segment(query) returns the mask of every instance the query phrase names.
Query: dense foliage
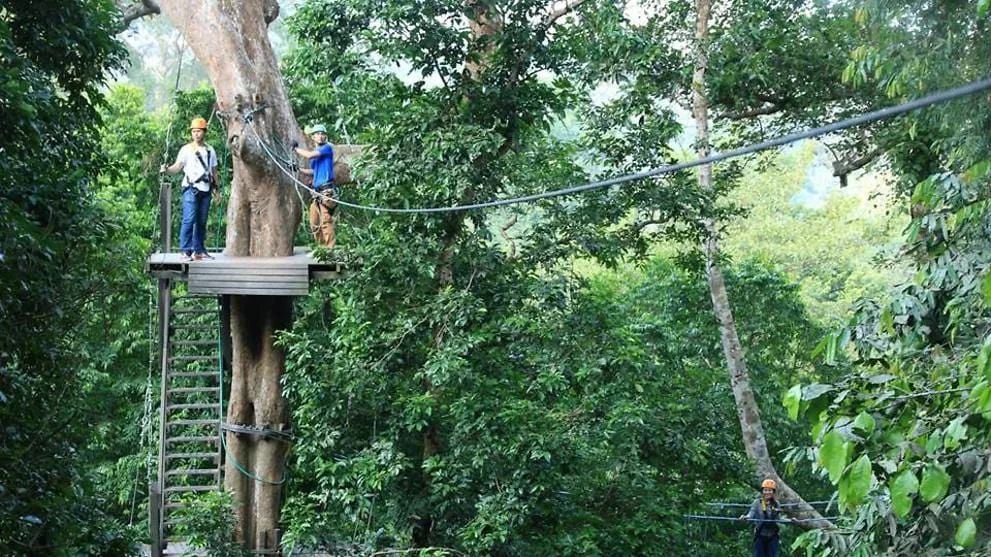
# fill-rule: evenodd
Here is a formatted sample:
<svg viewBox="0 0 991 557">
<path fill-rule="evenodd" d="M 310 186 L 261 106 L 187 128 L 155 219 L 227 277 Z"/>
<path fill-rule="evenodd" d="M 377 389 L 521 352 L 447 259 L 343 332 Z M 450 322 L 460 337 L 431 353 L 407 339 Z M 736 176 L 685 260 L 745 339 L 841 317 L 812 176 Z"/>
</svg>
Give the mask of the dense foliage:
<svg viewBox="0 0 991 557">
<path fill-rule="evenodd" d="M 143 341 L 143 325 L 117 320 L 106 305 L 141 291 L 136 268 L 121 269 L 120 261 L 129 251 L 127 230 L 110 207 L 96 200 L 94 178 L 104 165 L 98 139 L 100 92 L 110 69 L 120 68 L 123 50 L 114 37 L 116 21 L 113 5 L 107 1 L 86 0 L 55 3 L 5 2 L 0 7 L 0 103 L 0 173 L 4 180 L 0 196 L 0 471 L 0 552 L 8 555 L 54 553 L 74 547 L 90 555 L 113 554 L 121 552 L 120 524 L 105 512 L 107 500 L 113 501 L 114 494 L 95 495 L 88 469 L 79 465 L 100 449 L 87 447 L 102 426 L 117 430 L 127 427 L 126 416 L 141 411 L 133 406 L 112 410 L 102 397 L 117 364 L 134 365 L 131 342 L 106 343 L 106 339 L 129 329 Z M 110 411 L 105 422 L 102 409 Z"/>
<path fill-rule="evenodd" d="M 741 525 L 685 522 L 682 514 L 713 511 L 704 502 L 752 497 L 732 396 L 697 250 L 706 219 L 717 219 L 724 234 L 728 286 L 773 456 L 788 454 L 787 479 L 806 499 L 835 498 L 847 530 L 806 533 L 793 548 L 808 555 L 985 555 L 990 544 L 991 303 L 987 105 L 972 98 L 826 139 L 838 177 L 873 163 L 884 199 L 816 194 L 821 206 L 795 202 L 810 167 L 824 157 L 811 147 L 719 165 L 714 192 L 700 191 L 690 172 L 513 208 L 409 217 L 339 209 L 338 256 L 353 266 L 346 280 L 321 284 L 297 304 L 294 328 L 281 334 L 295 433 L 284 517 L 288 545 L 330 547 L 345 555 L 433 547 L 434 554 L 553 555 L 744 554 L 750 535 Z M 143 536 L 155 386 L 151 294 L 140 263 L 157 239 L 158 166 L 186 140 L 185 121 L 212 113 L 213 93 L 204 88 L 178 93 L 165 112 L 147 112 L 152 87 L 103 86 L 124 58 L 112 4 L 99 0 L 52 3 L 4 2 L 0 7 L 0 175 L 0 554 L 126 554 Z M 297 46 L 283 58 L 284 77 L 300 124 L 327 123 L 334 141 L 369 144 L 343 194 L 349 200 L 384 206 L 443 206 L 539 192 L 682 160 L 691 140 L 683 128 L 690 87 L 694 9 L 690 2 L 642 2 L 636 10 L 608 0 L 571 3 L 311 0 L 300 4 L 286 26 Z M 709 88 L 717 147 L 724 148 L 899 101 L 989 73 L 988 0 L 936 4 L 904 0 L 859 2 L 777 1 L 718 5 L 710 47 Z M 198 502 L 185 525 L 193 541 L 233 555 L 225 497 Z M 228 167 L 219 125 L 207 137 Z M 910 217 L 902 242 L 885 247 Z"/>
</svg>

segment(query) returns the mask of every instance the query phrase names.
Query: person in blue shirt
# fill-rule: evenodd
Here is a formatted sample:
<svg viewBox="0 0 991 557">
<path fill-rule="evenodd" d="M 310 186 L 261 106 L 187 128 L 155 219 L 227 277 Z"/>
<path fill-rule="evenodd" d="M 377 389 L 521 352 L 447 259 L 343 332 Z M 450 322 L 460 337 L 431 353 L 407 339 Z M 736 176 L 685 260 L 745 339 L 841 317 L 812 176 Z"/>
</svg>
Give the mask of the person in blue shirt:
<svg viewBox="0 0 991 557">
<path fill-rule="evenodd" d="M 313 149 L 307 149 L 294 144 L 294 150 L 296 154 L 309 160 L 313 178 L 312 187 L 314 193 L 309 212 L 311 231 L 315 240 L 318 244 L 332 249 L 335 244 L 335 238 L 334 215 L 337 205 L 332 198 L 334 191 L 334 154 L 333 147 L 329 142 L 326 128 L 322 123 L 311 127 L 310 136 L 315 145 Z"/>
</svg>

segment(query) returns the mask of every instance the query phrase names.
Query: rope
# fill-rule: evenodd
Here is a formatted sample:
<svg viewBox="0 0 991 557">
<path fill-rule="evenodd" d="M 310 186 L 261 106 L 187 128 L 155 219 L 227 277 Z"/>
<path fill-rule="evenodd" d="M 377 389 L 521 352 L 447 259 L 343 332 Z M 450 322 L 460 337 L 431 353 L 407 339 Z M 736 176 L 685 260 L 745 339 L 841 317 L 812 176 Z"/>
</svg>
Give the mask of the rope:
<svg viewBox="0 0 991 557">
<path fill-rule="evenodd" d="M 156 366 L 156 351 L 152 349 L 152 340 L 155 336 L 157 318 L 156 305 L 156 288 L 153 282 L 149 289 L 148 330 L 148 372 L 145 390 L 144 408 L 139 437 L 139 446 L 146 451 L 145 466 L 147 483 L 151 484 L 153 456 L 151 441 L 151 414 L 153 410 L 152 397 L 153 377 Z M 176 78 L 172 93 L 164 148 L 162 152 L 162 164 L 167 164 L 176 112 L 175 97 L 178 90 L 183 66 L 184 46 L 179 49 L 179 54 L 177 62 Z M 157 200 L 153 205 L 151 239 L 152 250 L 154 250 L 154 243 L 159 236 L 160 204 Z M 131 508 L 129 518 L 129 525 L 133 525 L 136 510 L 138 486 L 140 467 L 135 470 L 134 486 L 132 491 Z M 155 200 L 159 199 L 162 189 L 158 190 Z M 161 189 L 162 180 L 158 182 Z"/>
<path fill-rule="evenodd" d="M 706 506 L 723 507 L 741 507 L 748 508 L 752 506 L 752 503 L 736 503 L 714 502 L 707 502 Z M 802 506 L 802 503 L 783 503 L 777 506 L 784 508 Z M 809 501 L 804 503 L 809 505 L 828 504 L 833 501 Z"/>
<path fill-rule="evenodd" d="M 283 474 L 281 480 L 275 481 L 267 480 L 256 475 L 245 468 L 229 451 L 226 440 L 226 434 L 222 434 L 221 438 L 225 454 L 230 461 L 239 472 L 249 478 L 257 482 L 269 485 L 274 485 L 276 486 L 284 484 L 288 476 L 287 469 L 283 469 Z"/>
<path fill-rule="evenodd" d="M 787 519 L 767 520 L 745 517 L 744 518 L 719 516 L 701 515 L 687 514 L 689 515 L 682 515 L 684 519 L 744 522 L 774 523 L 785 524 L 789 524 L 809 522 L 832 521 L 841 518 L 837 516 L 829 517 L 802 519 Z"/>
<path fill-rule="evenodd" d="M 457 212 L 518 204 L 565 196 L 651 178 L 750 154 L 866 124 L 895 117 L 915 110 L 971 95 L 991 88 L 991 77 L 951 89 L 931 94 L 918 99 L 878 110 L 823 126 L 782 136 L 769 140 L 696 159 L 692 161 L 663 166 L 638 173 L 629 174 L 561 189 L 523 196 L 477 203 L 442 207 L 410 208 L 391 208 L 351 203 L 311 190 L 288 173 L 297 187 L 302 186 L 315 195 L 353 209 L 396 214 L 423 214 Z M 273 162 L 280 163 L 259 135 L 254 133 Z M 247 127 L 253 130 L 250 115 L 260 109 L 256 109 L 244 117 Z"/>
<path fill-rule="evenodd" d="M 216 230 L 214 244 L 214 249 L 218 249 L 226 246 L 221 246 L 222 231 L 223 229 L 222 225 L 223 209 L 225 198 L 220 190 L 221 186 L 225 179 L 226 162 L 230 156 L 230 151 L 226 146 L 227 128 L 222 117 L 218 119 L 223 130 L 223 134 L 225 146 L 224 150 L 225 154 L 224 160 L 224 164 L 220 164 L 220 183 L 216 184 L 220 200 L 217 204 Z M 208 126 L 218 112 L 216 102 L 208 120 Z"/>
<path fill-rule="evenodd" d="M 282 478 L 277 481 L 266 480 L 246 469 L 229 450 L 226 439 L 226 431 L 233 431 L 231 424 L 226 424 L 221 416 L 221 427 L 220 436 L 224 454 L 238 472 L 256 482 L 276 486 L 284 484 L 288 476 L 288 470 L 284 467 Z M 218 349 L 221 357 L 218 358 L 218 369 L 220 400 L 220 410 L 223 414 L 224 405 L 223 400 L 223 385 L 224 381 L 223 372 L 222 343 L 221 335 L 218 335 Z"/>
<path fill-rule="evenodd" d="M 290 442 L 295 438 L 291 433 L 263 427 L 254 426 L 246 424 L 236 424 L 224 422 L 220 425 L 222 430 L 236 433 L 252 435 Z"/>
</svg>

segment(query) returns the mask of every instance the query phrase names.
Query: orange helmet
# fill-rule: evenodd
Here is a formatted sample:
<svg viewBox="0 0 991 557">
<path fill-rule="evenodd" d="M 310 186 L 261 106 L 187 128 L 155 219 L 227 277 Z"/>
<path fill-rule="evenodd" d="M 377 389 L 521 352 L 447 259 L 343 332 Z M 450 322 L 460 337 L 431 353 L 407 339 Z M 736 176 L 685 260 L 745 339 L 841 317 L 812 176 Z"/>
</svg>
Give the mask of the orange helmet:
<svg viewBox="0 0 991 557">
<path fill-rule="evenodd" d="M 776 482 L 772 479 L 766 479 L 762 482 L 761 487 L 762 489 L 766 489 L 768 488 L 774 490 L 776 490 L 777 486 Z"/>
<path fill-rule="evenodd" d="M 190 124 L 190 129 L 198 129 L 207 130 L 207 120 L 201 117 L 193 118 Z"/>
</svg>

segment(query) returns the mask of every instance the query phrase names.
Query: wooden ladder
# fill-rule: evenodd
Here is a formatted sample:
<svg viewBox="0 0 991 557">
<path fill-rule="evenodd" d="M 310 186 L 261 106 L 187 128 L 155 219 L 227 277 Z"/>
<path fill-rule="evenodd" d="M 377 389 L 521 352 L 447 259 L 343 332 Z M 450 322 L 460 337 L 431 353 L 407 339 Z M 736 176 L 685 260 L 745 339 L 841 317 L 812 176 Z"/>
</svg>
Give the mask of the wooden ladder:
<svg viewBox="0 0 991 557">
<path fill-rule="evenodd" d="M 223 386 L 221 368 L 222 349 L 220 342 L 220 305 L 218 296 L 175 295 L 170 285 L 160 296 L 161 339 L 162 343 L 161 363 L 162 369 L 158 479 L 161 492 L 161 522 L 158 526 L 163 545 L 167 546 L 171 538 L 174 543 L 176 519 L 175 511 L 185 506 L 192 496 L 222 490 L 223 470 L 223 447 L 221 442 L 223 414 Z"/>
</svg>

